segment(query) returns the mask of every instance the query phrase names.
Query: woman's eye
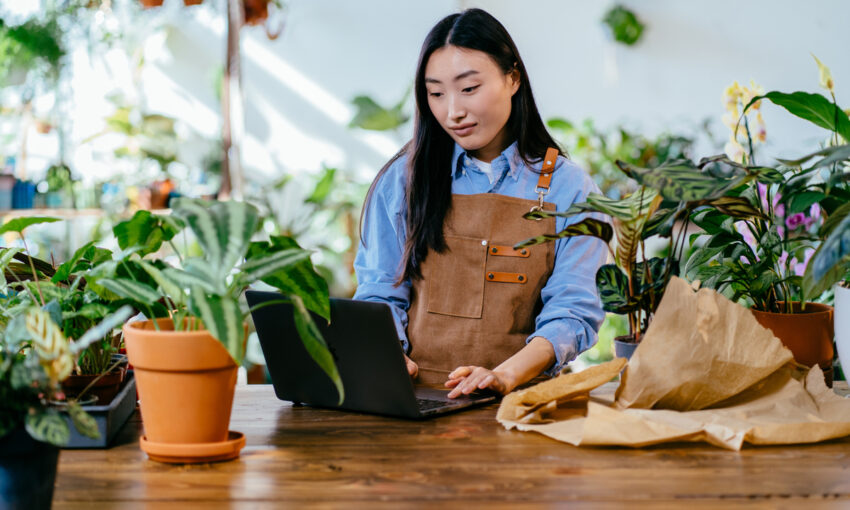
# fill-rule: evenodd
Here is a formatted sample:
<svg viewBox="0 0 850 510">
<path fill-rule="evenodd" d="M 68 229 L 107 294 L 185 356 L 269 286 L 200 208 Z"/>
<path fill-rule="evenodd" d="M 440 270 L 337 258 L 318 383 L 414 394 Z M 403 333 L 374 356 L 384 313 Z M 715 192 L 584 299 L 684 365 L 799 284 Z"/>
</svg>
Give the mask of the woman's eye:
<svg viewBox="0 0 850 510">
<path fill-rule="evenodd" d="M 469 93 L 473 91 L 479 87 L 479 85 L 477 85 L 475 86 L 469 87 L 462 89 L 462 92 L 467 93 Z"/>
<path fill-rule="evenodd" d="M 434 97 L 438 97 L 442 96 L 442 93 L 438 92 L 433 92 L 429 93 L 429 96 Z"/>
</svg>

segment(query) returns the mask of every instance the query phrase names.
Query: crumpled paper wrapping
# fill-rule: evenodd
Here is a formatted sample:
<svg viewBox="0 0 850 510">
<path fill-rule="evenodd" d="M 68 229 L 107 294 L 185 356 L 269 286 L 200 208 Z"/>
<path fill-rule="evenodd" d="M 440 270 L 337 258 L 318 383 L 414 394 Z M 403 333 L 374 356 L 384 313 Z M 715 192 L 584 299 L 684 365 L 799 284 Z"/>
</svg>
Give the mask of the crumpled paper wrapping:
<svg viewBox="0 0 850 510">
<path fill-rule="evenodd" d="M 577 373 L 567 374 L 505 396 L 496 417 L 506 428 L 537 432 L 577 446 L 596 445 L 618 445 L 638 447 L 668 442 L 703 442 L 738 451 L 744 444 L 782 444 L 811 443 L 850 435 L 850 400 L 838 396 L 825 385 L 819 366 L 808 369 L 794 362 L 792 355 L 769 330 L 760 326 L 749 311 L 710 289 L 695 291 L 683 280 L 673 277 L 650 327 L 621 377 L 621 382 L 614 396 L 591 395 L 590 391 L 612 379 L 625 365 L 625 359 L 618 359 Z"/>
</svg>

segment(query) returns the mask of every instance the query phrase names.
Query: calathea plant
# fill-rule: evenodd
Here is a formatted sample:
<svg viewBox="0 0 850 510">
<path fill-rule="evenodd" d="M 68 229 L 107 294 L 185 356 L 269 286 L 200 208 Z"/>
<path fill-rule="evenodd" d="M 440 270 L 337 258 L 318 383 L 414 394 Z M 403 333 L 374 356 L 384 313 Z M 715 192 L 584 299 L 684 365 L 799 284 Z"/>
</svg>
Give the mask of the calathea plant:
<svg viewBox="0 0 850 510">
<path fill-rule="evenodd" d="M 252 241 L 261 224 L 261 217 L 255 206 L 242 202 L 209 202 L 187 199 L 175 200 L 172 217 L 151 215 L 148 211 L 140 211 L 130 220 L 116 226 L 114 231 L 125 256 L 101 265 L 90 273 L 93 283 L 120 297 L 128 299 L 149 318 L 171 315 L 176 329 L 205 329 L 222 343 L 237 364 L 241 363 L 245 350 L 245 331 L 243 325 L 250 311 L 241 307 L 239 299 L 245 288 L 255 282 L 261 281 L 282 291 L 282 300 L 293 303 L 296 326 L 307 351 L 335 384 L 342 402 L 344 395 L 341 381 L 332 357 L 309 311 L 330 321 L 330 308 L 327 284 L 314 270 L 309 260 L 310 252 L 300 248 L 294 238 L 273 236 L 269 241 Z M 193 233 L 203 253 L 195 257 L 177 249 L 178 265 L 173 265 L 165 260 L 150 257 L 163 242 L 170 242 L 175 233 L 185 226 Z"/>
<path fill-rule="evenodd" d="M 697 165 L 685 159 L 668 162 L 654 168 L 641 168 L 617 160 L 617 165 L 626 176 L 636 181 L 639 189 L 618 201 L 597 193 L 590 193 L 585 202 L 576 204 L 565 211 L 538 211 L 526 213 L 525 218 L 531 219 L 555 216 L 570 218 L 579 215 L 598 213 L 610 216 L 614 226 L 597 217 L 587 217 L 555 234 L 535 237 L 518 243 L 515 248 L 519 248 L 570 237 L 588 235 L 600 238 L 608 245 L 614 263 L 601 266 L 596 275 L 596 283 L 605 311 L 627 315 L 633 342 L 638 342 L 648 326 L 671 277 L 678 274 L 690 217 L 696 209 L 721 210 L 736 217 L 747 217 L 760 214 L 748 201 L 736 195 L 737 190 L 748 181 L 765 178 L 766 170 L 737 165 L 723 157 L 702 159 Z M 655 235 L 669 239 L 666 257 L 648 257 L 644 245 L 646 239 Z"/>
</svg>

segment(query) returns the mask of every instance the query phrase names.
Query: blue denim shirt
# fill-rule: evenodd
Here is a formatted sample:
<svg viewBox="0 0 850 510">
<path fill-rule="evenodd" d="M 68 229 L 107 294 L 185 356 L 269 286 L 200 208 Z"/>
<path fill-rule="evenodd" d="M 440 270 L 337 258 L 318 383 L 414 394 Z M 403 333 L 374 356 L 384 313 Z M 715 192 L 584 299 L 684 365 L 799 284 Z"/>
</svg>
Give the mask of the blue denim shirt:
<svg viewBox="0 0 850 510">
<path fill-rule="evenodd" d="M 557 361 L 545 373 L 555 376 L 567 362 L 596 343 L 598 330 L 604 318 L 595 283 L 596 270 L 606 261 L 608 250 L 603 241 L 593 237 L 582 236 L 557 240 L 555 244 L 555 261 L 553 273 L 541 292 L 543 307 L 535 322 L 536 329 L 527 340 L 540 336 L 552 343 Z M 394 286 L 402 267 L 402 258 L 406 234 L 405 215 L 406 154 L 395 161 L 376 185 L 366 214 L 363 235 L 354 264 L 358 285 L 354 298 L 387 303 L 391 307 L 400 339 L 407 353 L 409 349 L 406 331 L 411 289 L 410 281 Z M 526 199 L 537 200 L 536 187 L 541 163 L 536 164 L 537 173 L 529 169 L 519 156 L 515 142 L 491 163 L 496 182 L 492 184 L 457 143 L 453 157 L 453 194 L 495 193 Z M 588 174 L 571 161 L 561 156 L 557 162 L 546 201 L 555 204 L 558 211 L 567 210 L 574 202 L 583 202 L 589 193 L 599 190 Z M 568 218 L 555 218 L 558 231 L 586 217 L 581 215 Z"/>
</svg>

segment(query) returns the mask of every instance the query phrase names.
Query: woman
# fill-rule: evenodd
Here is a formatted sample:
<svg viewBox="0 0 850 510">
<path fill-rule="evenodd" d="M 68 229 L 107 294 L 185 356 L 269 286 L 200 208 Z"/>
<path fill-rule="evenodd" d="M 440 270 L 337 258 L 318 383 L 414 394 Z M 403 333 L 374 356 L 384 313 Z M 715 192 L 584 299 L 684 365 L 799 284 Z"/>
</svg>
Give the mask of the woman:
<svg viewBox="0 0 850 510">
<path fill-rule="evenodd" d="M 415 79 L 416 116 L 413 139 L 382 169 L 371 186 L 364 206 L 362 242 L 354 264 L 359 283 L 354 299 L 385 302 L 391 306 L 411 376 L 429 383 L 444 382 L 452 398 L 486 388 L 504 394 L 544 372 L 553 376 L 578 353 L 594 345 L 603 314 L 596 291 L 595 273 L 608 254 L 603 242 L 590 236 L 564 239 L 515 252 L 511 246 L 528 237 L 556 232 L 568 223 L 563 218 L 534 221 L 521 217 L 532 208 L 565 210 L 597 189 L 587 174 L 563 157 L 543 124 L 535 104 L 525 67 L 509 34 L 497 20 L 481 9 L 471 9 L 444 18 L 430 31 L 422 47 Z"/>
</svg>

